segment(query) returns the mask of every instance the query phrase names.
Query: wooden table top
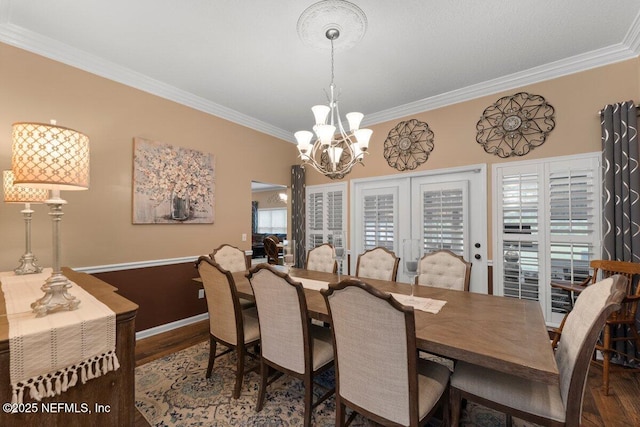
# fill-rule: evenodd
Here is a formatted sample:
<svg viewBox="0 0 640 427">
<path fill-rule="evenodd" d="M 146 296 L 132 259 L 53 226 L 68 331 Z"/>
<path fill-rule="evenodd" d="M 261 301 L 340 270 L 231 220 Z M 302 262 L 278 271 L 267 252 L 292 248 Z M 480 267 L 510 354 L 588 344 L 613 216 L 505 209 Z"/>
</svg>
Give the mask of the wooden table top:
<svg viewBox="0 0 640 427">
<path fill-rule="evenodd" d="M 415 286 L 415 296 L 448 301 L 437 315 L 417 310 L 415 312 L 417 347 L 422 350 L 456 360 L 460 360 L 526 378 L 552 384 L 558 384 L 558 369 L 550 343 L 541 307 L 537 302 L 504 297 L 420 286 Z M 328 311 L 325 302 L 319 291 L 305 289 L 308 309 L 311 317 L 325 322 L 329 322 Z M 367 283 L 386 292 L 410 294 L 410 284 L 370 279 L 361 279 Z M 337 281 L 337 275 L 292 268 L 290 276 L 318 280 L 332 283 Z M 240 298 L 253 299 L 252 291 L 245 272 L 233 273 Z"/>
</svg>

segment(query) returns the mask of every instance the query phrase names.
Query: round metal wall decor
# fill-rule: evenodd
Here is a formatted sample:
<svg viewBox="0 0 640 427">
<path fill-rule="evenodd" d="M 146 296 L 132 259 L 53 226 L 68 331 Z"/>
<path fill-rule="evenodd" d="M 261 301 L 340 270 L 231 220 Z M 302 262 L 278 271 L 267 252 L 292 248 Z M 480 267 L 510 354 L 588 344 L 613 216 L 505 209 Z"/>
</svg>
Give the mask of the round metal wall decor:
<svg viewBox="0 0 640 427">
<path fill-rule="evenodd" d="M 476 141 L 482 145 L 486 152 L 503 158 L 526 155 L 534 148 L 543 144 L 547 136 L 555 127 L 554 109 L 542 96 L 534 95 L 525 92 L 521 92 L 514 95 L 500 98 L 497 102 L 485 109 L 476 126 L 477 132 Z"/>
<path fill-rule="evenodd" d="M 408 170 L 412 170 L 427 160 L 434 147 L 434 134 L 429 128 L 428 124 L 414 119 L 401 122 L 390 131 L 384 143 L 384 156 L 390 166 L 400 171 Z"/>
</svg>

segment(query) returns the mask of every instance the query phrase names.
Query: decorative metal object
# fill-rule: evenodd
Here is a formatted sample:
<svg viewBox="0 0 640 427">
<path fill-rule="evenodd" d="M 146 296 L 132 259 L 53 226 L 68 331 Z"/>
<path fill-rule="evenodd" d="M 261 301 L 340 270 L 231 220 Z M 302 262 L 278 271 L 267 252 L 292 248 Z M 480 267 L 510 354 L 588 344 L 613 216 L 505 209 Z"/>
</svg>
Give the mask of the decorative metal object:
<svg viewBox="0 0 640 427">
<path fill-rule="evenodd" d="M 427 160 L 434 147 L 434 133 L 429 128 L 427 122 L 421 122 L 415 119 L 401 122 L 390 131 L 384 143 L 384 156 L 390 166 L 400 171 L 408 170 L 412 170 Z"/>
<path fill-rule="evenodd" d="M 555 127 L 554 108 L 541 96 L 523 92 L 503 97 L 484 111 L 476 126 L 478 132 L 476 139 L 483 147 L 486 152 L 503 158 L 526 155 L 534 148 L 543 144 L 547 136 Z"/>
</svg>

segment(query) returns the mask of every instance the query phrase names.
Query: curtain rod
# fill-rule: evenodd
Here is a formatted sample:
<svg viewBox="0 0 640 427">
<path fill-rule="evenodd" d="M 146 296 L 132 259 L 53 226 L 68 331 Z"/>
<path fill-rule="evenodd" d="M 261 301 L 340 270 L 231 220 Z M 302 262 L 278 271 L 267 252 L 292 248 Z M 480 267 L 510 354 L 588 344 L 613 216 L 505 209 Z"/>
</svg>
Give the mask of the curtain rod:
<svg viewBox="0 0 640 427">
<path fill-rule="evenodd" d="M 640 116 L 640 104 L 636 104 L 635 106 L 638 110 L 636 115 L 639 116 Z M 599 115 L 601 115 L 604 109 L 604 108 L 600 110 L 596 113 Z"/>
</svg>

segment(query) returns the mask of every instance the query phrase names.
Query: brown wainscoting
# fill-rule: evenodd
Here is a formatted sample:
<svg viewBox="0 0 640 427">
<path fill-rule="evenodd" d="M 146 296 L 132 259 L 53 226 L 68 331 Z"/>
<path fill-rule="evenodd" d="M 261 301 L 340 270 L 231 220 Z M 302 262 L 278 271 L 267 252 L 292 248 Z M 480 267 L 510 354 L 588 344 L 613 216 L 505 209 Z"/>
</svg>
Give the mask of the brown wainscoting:
<svg viewBox="0 0 640 427">
<path fill-rule="evenodd" d="M 136 332 L 159 326 L 208 312 L 207 311 L 206 300 L 198 298 L 198 290 L 202 287 L 192 281 L 193 278 L 199 277 L 193 262 L 98 273 L 92 275 L 118 288 L 118 293 L 139 306 L 136 322 Z"/>
</svg>

